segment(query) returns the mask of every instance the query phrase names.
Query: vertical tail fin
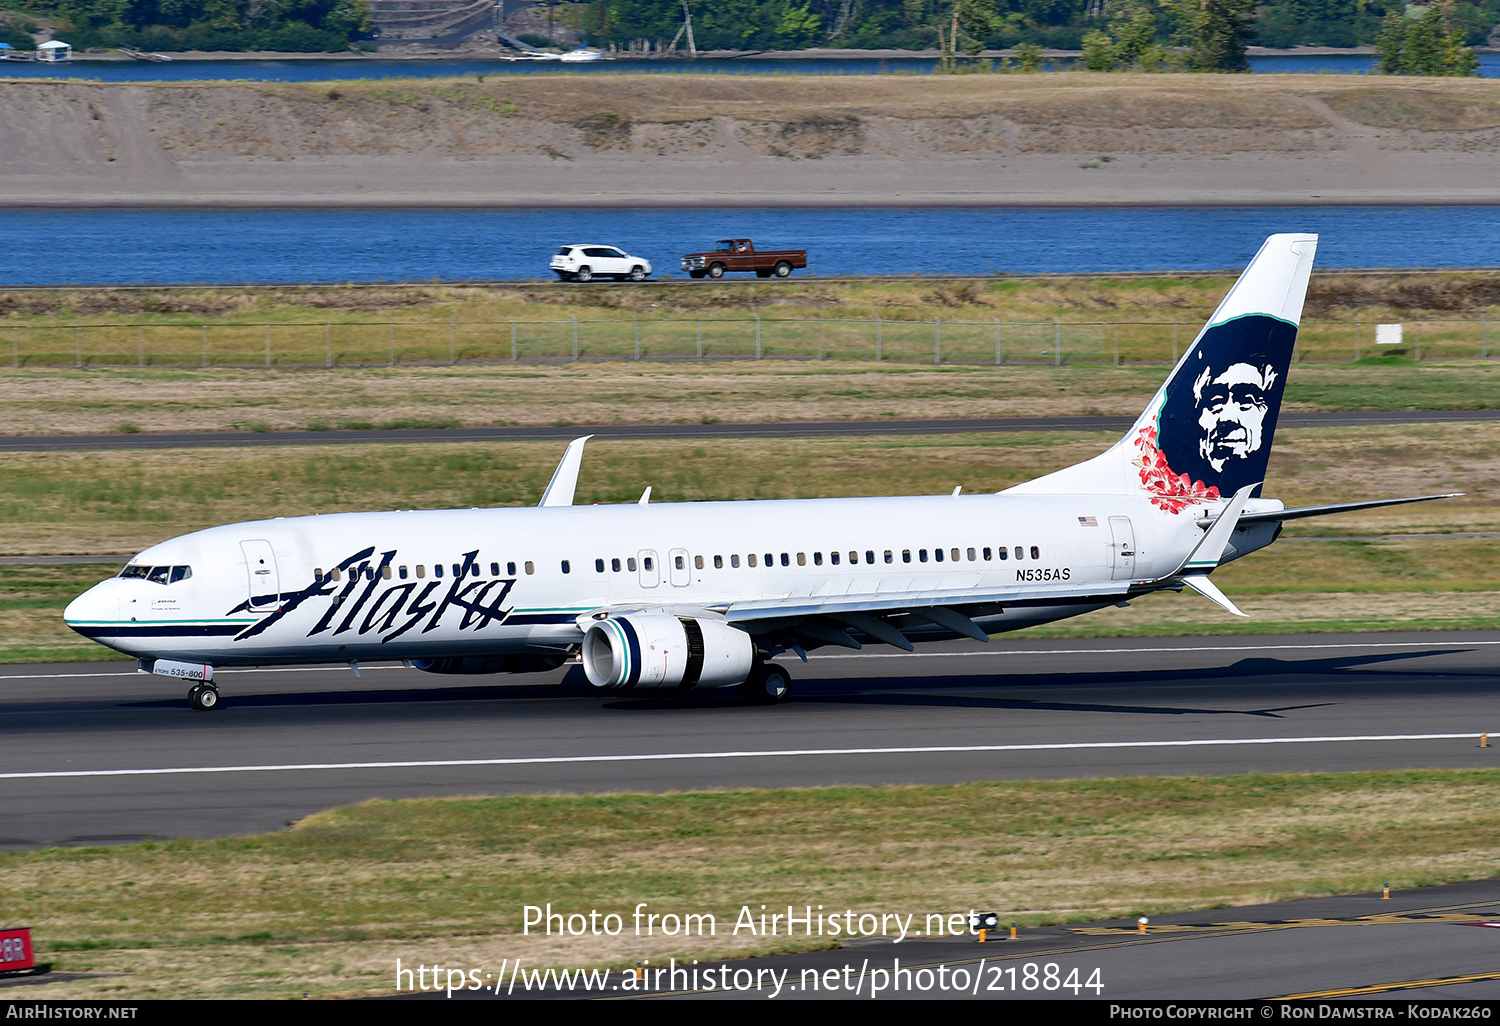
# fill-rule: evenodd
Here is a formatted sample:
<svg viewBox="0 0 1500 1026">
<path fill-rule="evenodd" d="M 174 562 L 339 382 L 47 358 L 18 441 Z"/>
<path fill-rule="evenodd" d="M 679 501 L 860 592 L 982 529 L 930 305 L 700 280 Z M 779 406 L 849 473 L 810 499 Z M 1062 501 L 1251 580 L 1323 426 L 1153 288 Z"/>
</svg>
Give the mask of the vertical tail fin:
<svg viewBox="0 0 1500 1026">
<path fill-rule="evenodd" d="M 1194 502 L 1229 496 L 1245 486 L 1264 479 L 1318 238 L 1309 234 L 1280 234 L 1269 237 L 1126 436 L 1098 457 L 1010 489 L 1018 493 L 1147 493 L 1160 508 L 1176 513 Z"/>
</svg>

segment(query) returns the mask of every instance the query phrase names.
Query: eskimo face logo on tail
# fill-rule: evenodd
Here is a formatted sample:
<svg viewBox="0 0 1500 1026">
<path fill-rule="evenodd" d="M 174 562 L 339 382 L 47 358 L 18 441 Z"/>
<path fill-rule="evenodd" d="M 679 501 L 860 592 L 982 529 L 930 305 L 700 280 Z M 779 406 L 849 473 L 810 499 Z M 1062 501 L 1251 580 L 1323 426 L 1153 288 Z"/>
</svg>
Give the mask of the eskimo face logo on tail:
<svg viewBox="0 0 1500 1026">
<path fill-rule="evenodd" d="M 1236 363 L 1214 378 L 1212 368 L 1205 368 L 1194 383 L 1193 393 L 1199 409 L 1198 423 L 1204 432 L 1199 441 L 1199 456 L 1216 471 L 1222 472 L 1228 460 L 1245 458 L 1261 449 L 1268 406 L 1267 394 L 1279 376 L 1274 368 L 1268 364 L 1258 368 L 1246 363 Z"/>
<path fill-rule="evenodd" d="M 1265 314 L 1249 314 L 1210 327 L 1165 387 L 1154 425 L 1142 428 L 1136 441 L 1142 482 L 1159 507 L 1176 513 L 1195 501 L 1217 499 L 1264 478 L 1297 330 L 1294 324 Z"/>
</svg>

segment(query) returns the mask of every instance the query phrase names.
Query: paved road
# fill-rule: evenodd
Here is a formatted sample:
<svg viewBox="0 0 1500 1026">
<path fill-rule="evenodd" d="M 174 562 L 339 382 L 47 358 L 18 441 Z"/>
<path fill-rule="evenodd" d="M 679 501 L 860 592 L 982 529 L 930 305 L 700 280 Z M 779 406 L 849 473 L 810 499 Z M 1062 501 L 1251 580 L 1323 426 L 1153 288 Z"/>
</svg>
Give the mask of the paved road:
<svg viewBox="0 0 1500 1026">
<path fill-rule="evenodd" d="M 865 937 L 832 950 L 651 968 L 639 990 L 617 973 L 604 983 L 605 996 L 704 999 L 992 999 L 1235 1001 L 1292 997 L 1337 1003 L 1350 1016 L 1354 1002 L 1496 1001 L 1500 996 L 1500 892 L 1500 880 L 1491 879 L 1391 892 L 1387 899 L 1377 892 L 1154 916 L 1143 935 L 1130 919 L 1023 929 L 1015 941 L 1001 938 L 981 945 L 974 936 L 925 936 L 930 923 L 915 915 L 909 925 L 915 934 Z M 458 991 L 452 997 L 482 1000 L 510 997 L 582 998 L 591 995 L 550 986 L 529 990 L 523 983 L 494 992 Z M 1286 1017 L 1287 1012 L 1249 1008 L 1248 1021 Z M 1103 1008 L 1090 1008 L 1088 1022 L 1113 1019 Z M 1304 1012 L 1307 1018 L 1330 1018 L 1315 1005 Z M 446 992 L 410 995 L 448 1000 Z"/>
<path fill-rule="evenodd" d="M 1136 418 L 1120 416 L 1077 416 L 1071 417 L 756 423 L 487 427 L 440 429 L 362 430 L 21 436 L 0 436 L 0 452 L 352 444 L 377 443 L 564 441 L 590 434 L 602 439 L 676 439 L 865 436 L 1019 432 L 1094 431 L 1124 432 Z M 1285 428 L 1330 427 L 1488 421 L 1500 421 L 1500 410 L 1443 410 L 1429 411 L 1282 413 L 1278 424 Z"/>
<path fill-rule="evenodd" d="M 312 811 L 373 796 L 927 782 L 1110 775 L 1497 765 L 1500 747 L 1478 748 L 1480 731 L 1500 731 L 1500 631 L 1439 633 L 1060 641 L 1028 639 L 949 643 L 912 655 L 871 650 L 791 662 L 796 698 L 778 707 L 746 707 L 713 692 L 681 698 L 597 693 L 571 676 L 444 678 L 393 667 L 311 668 L 225 672 L 219 711 L 194 714 L 177 682 L 113 664 L 8 667 L 0 677 L 0 847 L 116 842 L 163 836 L 218 836 L 275 828 Z"/>
</svg>

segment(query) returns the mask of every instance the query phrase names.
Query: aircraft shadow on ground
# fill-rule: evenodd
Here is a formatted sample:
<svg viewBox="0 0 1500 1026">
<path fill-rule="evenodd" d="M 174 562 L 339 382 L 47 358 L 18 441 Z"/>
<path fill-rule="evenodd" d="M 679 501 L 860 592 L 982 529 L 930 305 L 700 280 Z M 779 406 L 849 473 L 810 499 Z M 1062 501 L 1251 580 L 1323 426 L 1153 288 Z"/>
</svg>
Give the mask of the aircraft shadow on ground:
<svg viewBox="0 0 1500 1026">
<path fill-rule="evenodd" d="M 1171 715 L 1194 713 L 1273 717 L 1301 706 L 1236 710 L 1013 698 L 992 692 L 1022 689 L 1108 688 L 1135 685 L 1164 685 L 1241 679 L 1249 687 L 1288 676 L 1337 683 L 1356 673 L 1380 672 L 1392 668 L 1405 676 L 1401 663 L 1412 659 L 1454 654 L 1465 650 L 1453 648 L 1410 652 L 1350 655 L 1308 660 L 1285 660 L 1260 657 L 1244 659 L 1230 665 L 1180 669 L 1102 672 L 988 673 L 969 675 L 856 677 L 796 679 L 797 662 L 785 660 L 795 679 L 790 704 L 883 705 L 1133 713 Z M 226 681 L 221 711 L 286 707 L 400 705 L 484 702 L 502 703 L 551 699 L 600 698 L 600 708 L 611 711 L 662 712 L 745 706 L 733 688 L 696 691 L 629 692 L 600 690 L 590 686 L 576 665 L 558 683 L 500 684 L 268 693 L 236 693 L 234 681 Z M 119 708 L 145 709 L 186 707 L 186 697 L 175 697 L 118 703 Z M 1491 673 L 1442 671 L 1421 676 L 1442 680 L 1494 679 Z"/>
</svg>

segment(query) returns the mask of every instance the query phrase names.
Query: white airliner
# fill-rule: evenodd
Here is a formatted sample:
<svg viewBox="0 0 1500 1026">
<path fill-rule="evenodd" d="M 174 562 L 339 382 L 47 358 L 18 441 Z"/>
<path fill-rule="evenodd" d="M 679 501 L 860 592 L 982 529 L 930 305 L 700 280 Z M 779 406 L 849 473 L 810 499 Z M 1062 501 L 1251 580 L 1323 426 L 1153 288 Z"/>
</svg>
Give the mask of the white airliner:
<svg viewBox="0 0 1500 1026">
<path fill-rule="evenodd" d="M 752 701 L 775 701 L 787 693 L 790 675 L 770 658 L 823 646 L 891 645 L 910 652 L 916 642 L 988 635 L 1075 616 L 1158 590 L 1194 589 L 1235 615 L 1243 615 L 1209 579 L 1213 569 L 1272 543 L 1288 519 L 1436 498 L 1429 496 L 1288 509 L 1278 500 L 1259 498 L 1316 246 L 1316 235 L 1270 236 L 1128 434 L 1093 459 L 996 494 L 653 504 L 604 505 L 572 506 L 585 438 L 571 442 L 537 508 L 352 513 L 255 521 L 202 530 L 152 546 L 68 606 L 64 619 L 76 632 L 140 659 L 141 670 L 190 680 L 194 708 L 217 706 L 214 667 L 303 663 L 401 660 L 439 675 L 536 671 L 577 660 L 597 688 L 737 688 Z"/>
</svg>

